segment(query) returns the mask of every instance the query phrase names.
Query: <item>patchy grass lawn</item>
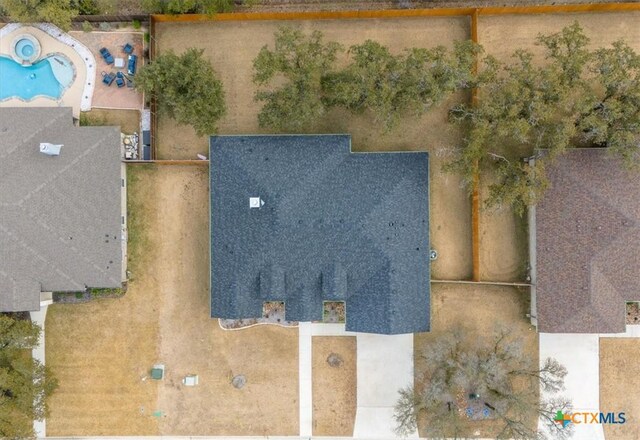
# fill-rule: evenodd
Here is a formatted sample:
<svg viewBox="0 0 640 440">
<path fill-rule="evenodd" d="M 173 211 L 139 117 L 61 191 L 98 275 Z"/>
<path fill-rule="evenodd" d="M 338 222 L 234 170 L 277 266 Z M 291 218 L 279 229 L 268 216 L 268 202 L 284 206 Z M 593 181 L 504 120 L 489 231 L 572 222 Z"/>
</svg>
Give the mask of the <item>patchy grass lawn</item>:
<svg viewBox="0 0 640 440">
<path fill-rule="evenodd" d="M 638 390 L 640 390 L 640 367 L 638 363 L 640 356 L 640 340 L 635 338 L 606 338 L 600 338 L 600 410 L 604 412 L 625 412 L 627 422 L 622 425 L 604 424 L 604 430 L 606 438 L 617 439 L 640 439 L 640 421 L 638 417 L 640 413 L 640 399 L 638 399 Z"/>
<path fill-rule="evenodd" d="M 319 30 L 323 32 L 326 40 L 338 41 L 346 48 L 373 38 L 390 47 L 393 52 L 398 53 L 409 47 L 453 46 L 455 40 L 469 39 L 469 21 L 467 17 L 455 18 L 434 18 L 421 18 L 366 20 L 275 21 L 172 23 L 158 23 L 156 27 L 156 39 L 159 52 L 173 50 L 179 53 L 191 47 L 201 48 L 221 77 L 226 92 L 227 114 L 219 124 L 220 134 L 257 134 L 267 132 L 258 126 L 257 116 L 261 105 L 254 100 L 255 87 L 252 82 L 252 62 L 264 44 L 273 45 L 273 34 L 281 24 L 299 26 L 306 31 Z M 467 192 L 462 188 L 459 176 L 441 173 L 441 168 L 447 155 L 460 144 L 461 133 L 447 122 L 447 110 L 455 103 L 469 98 L 461 92 L 420 118 L 408 117 L 389 133 L 382 133 L 369 114 L 355 115 L 339 110 L 332 111 L 310 131 L 320 133 L 350 133 L 353 151 L 390 151 L 419 150 L 431 152 L 431 232 L 432 246 L 438 250 L 439 256 L 432 266 L 432 277 L 442 279 L 469 279 L 472 273 L 471 245 L 470 200 Z M 192 128 L 178 125 L 171 119 L 160 117 L 158 127 L 158 157 L 164 159 L 195 159 L 198 153 L 208 155 L 208 138 L 196 136 Z M 338 62 L 346 62 L 345 54 Z"/>
<path fill-rule="evenodd" d="M 431 317 L 432 331 L 428 333 L 419 333 L 414 336 L 414 371 L 416 383 L 422 379 L 426 366 L 425 361 L 421 356 L 427 348 L 441 337 L 457 329 L 462 329 L 474 337 L 486 336 L 490 337 L 498 325 L 508 328 L 511 334 L 522 339 L 524 352 L 531 357 L 533 364 L 538 366 L 538 335 L 525 316 L 528 311 L 529 290 L 501 286 L 438 284 L 432 283 L 431 292 Z M 470 424 L 470 432 L 466 433 L 469 437 L 494 437 L 495 424 L 484 421 Z M 425 437 L 424 424 L 426 419 L 422 418 L 419 422 L 419 432 L 421 437 Z M 532 427 L 537 426 L 537 419 L 533 418 L 530 422 Z M 477 430 L 480 434 L 476 435 Z"/>
<path fill-rule="evenodd" d="M 94 109 L 88 112 L 81 112 L 80 117 L 80 124 L 88 126 L 120 126 L 121 131 L 126 134 L 132 134 L 135 132 L 140 132 L 140 120 L 141 116 L 139 111 L 135 110 L 118 110 Z"/>
<path fill-rule="evenodd" d="M 357 389 L 357 353 L 356 338 L 352 336 L 314 336 L 312 340 L 312 388 L 313 410 L 313 436 L 334 436 L 349 437 L 353 435 L 356 411 Z M 328 359 L 331 354 L 337 354 L 342 362 L 338 365 L 330 365 Z"/>
<path fill-rule="evenodd" d="M 61 382 L 51 401 L 51 416 L 47 421 L 48 434 L 57 436 L 94 435 L 298 435 L 298 329 L 265 326 L 239 331 L 224 331 L 209 315 L 208 175 L 206 168 L 129 165 L 129 227 L 132 280 L 125 295 L 118 299 L 105 299 L 79 305 L 52 305 L 47 320 L 47 363 Z M 158 382 L 148 379 L 149 370 L 154 363 L 165 363 L 165 380 Z M 234 374 L 244 374 L 248 382 L 242 390 L 235 389 L 230 382 Z M 181 381 L 186 374 L 199 374 L 199 386 L 184 387 Z"/>
</svg>

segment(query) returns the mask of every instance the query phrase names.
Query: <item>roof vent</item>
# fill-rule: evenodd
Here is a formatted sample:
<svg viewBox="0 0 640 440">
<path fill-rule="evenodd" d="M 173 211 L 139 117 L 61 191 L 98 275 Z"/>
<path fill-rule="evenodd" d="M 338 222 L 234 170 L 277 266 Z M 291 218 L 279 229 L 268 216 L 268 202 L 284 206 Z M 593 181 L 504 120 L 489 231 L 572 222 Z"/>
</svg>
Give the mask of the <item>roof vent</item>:
<svg viewBox="0 0 640 440">
<path fill-rule="evenodd" d="M 40 152 L 50 156 L 59 156 L 60 154 L 61 149 L 63 145 L 59 145 L 48 143 L 40 143 Z"/>
<path fill-rule="evenodd" d="M 250 197 L 250 208 L 261 208 L 266 203 L 259 197 Z"/>
</svg>

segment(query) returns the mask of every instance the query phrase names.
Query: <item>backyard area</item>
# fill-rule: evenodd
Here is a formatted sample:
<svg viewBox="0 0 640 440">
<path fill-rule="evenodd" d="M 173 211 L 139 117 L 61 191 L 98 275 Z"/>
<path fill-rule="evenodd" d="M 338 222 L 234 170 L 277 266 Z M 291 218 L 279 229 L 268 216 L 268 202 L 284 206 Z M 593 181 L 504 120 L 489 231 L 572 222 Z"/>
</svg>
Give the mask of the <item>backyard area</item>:
<svg viewBox="0 0 640 440">
<path fill-rule="evenodd" d="M 618 413 L 623 411 L 626 415 L 626 423 L 621 425 L 604 424 L 605 437 L 613 439 L 635 439 L 640 438 L 640 424 L 637 417 L 640 412 L 640 401 L 637 395 L 637 391 L 640 387 L 640 371 L 637 361 L 640 357 L 640 340 L 636 338 L 600 338 L 600 411 L 605 412 L 611 412 Z"/>
<path fill-rule="evenodd" d="M 388 133 L 381 133 L 369 115 L 352 115 L 344 111 L 333 111 L 313 129 L 319 133 L 349 133 L 352 137 L 352 150 L 357 151 L 385 151 L 422 150 L 431 152 L 431 231 L 432 247 L 438 250 L 439 255 L 432 267 L 434 278 L 455 279 L 471 278 L 471 234 L 469 197 L 458 176 L 441 172 L 444 156 L 456 146 L 460 138 L 460 132 L 446 123 L 447 111 L 452 104 L 468 97 L 460 93 L 419 119 L 409 118 L 402 121 L 397 128 Z M 253 134 L 266 132 L 258 126 L 257 116 L 261 105 L 252 99 L 255 91 L 251 78 L 253 60 L 262 46 L 274 42 L 273 34 L 282 23 L 274 21 L 250 21 L 244 22 L 160 23 L 156 25 L 157 51 L 161 53 L 170 49 L 179 53 L 192 46 L 202 49 L 222 79 L 226 93 L 227 114 L 219 124 L 219 134 Z M 469 34 L 469 18 L 419 18 L 415 19 L 287 21 L 286 25 L 299 26 L 306 31 L 321 30 L 327 40 L 340 42 L 345 48 L 368 39 L 374 39 L 390 47 L 393 52 L 400 52 L 406 48 L 443 45 L 451 48 L 454 41 L 467 39 Z M 158 126 L 158 157 L 164 159 L 195 159 L 198 153 L 208 155 L 208 140 L 204 137 L 197 137 L 190 127 L 176 125 L 174 121 L 167 118 L 160 118 Z M 344 53 L 341 60 L 346 60 Z"/>
<path fill-rule="evenodd" d="M 51 402 L 51 415 L 47 420 L 48 436 L 85 435 L 187 435 L 196 432 L 203 435 L 294 435 L 298 433 L 298 329 L 266 326 L 238 331 L 223 331 L 215 319 L 209 318 L 208 263 L 208 224 L 207 173 L 205 168 L 130 166 L 128 170 L 129 186 L 129 236 L 132 278 L 127 293 L 121 299 L 106 299 L 78 305 L 54 305 L 50 307 L 47 322 L 47 363 L 61 383 Z M 166 372 L 163 382 L 149 379 L 149 369 L 156 363 L 165 364 Z M 189 374 L 199 375 L 199 385 L 193 388 L 182 385 L 182 379 Z M 234 388 L 230 379 L 239 374 L 246 376 L 246 385 L 241 389 Z"/>
<path fill-rule="evenodd" d="M 511 336 L 522 339 L 524 353 L 537 363 L 538 355 L 538 335 L 525 316 L 528 311 L 528 290 L 502 286 L 439 284 L 432 284 L 431 299 L 432 332 L 428 333 L 421 333 L 414 336 L 415 363 L 414 368 L 415 380 L 420 381 L 426 366 L 425 361 L 421 356 L 424 352 L 428 354 L 429 346 L 442 337 L 457 330 L 465 330 L 468 335 L 473 335 L 474 339 L 466 342 L 473 345 L 478 335 L 490 336 L 494 330 L 500 326 L 508 328 Z M 470 423 L 467 435 L 477 437 L 493 437 L 496 426 L 491 421 L 479 421 Z M 419 432 L 424 438 L 424 419 L 419 424 Z M 537 419 L 530 420 L 530 426 L 536 426 Z"/>
<path fill-rule="evenodd" d="M 354 427 L 356 411 L 357 356 L 356 337 L 352 336 L 314 336 L 312 340 L 313 377 L 312 381 L 313 415 L 313 435 L 320 436 L 352 436 Z"/>
</svg>

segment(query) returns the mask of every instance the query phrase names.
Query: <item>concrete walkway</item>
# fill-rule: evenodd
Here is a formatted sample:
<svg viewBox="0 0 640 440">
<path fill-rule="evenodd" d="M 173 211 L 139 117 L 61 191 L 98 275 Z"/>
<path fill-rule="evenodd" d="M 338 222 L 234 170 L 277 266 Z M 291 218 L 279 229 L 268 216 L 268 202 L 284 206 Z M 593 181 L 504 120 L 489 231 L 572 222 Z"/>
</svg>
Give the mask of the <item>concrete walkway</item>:
<svg viewBox="0 0 640 440">
<path fill-rule="evenodd" d="M 310 322 L 299 322 L 299 331 L 299 428 L 301 437 L 311 437 L 312 433 L 313 410 L 312 405 L 312 330 Z"/>
<path fill-rule="evenodd" d="M 42 329 L 39 340 L 39 345 L 31 351 L 33 358 L 39 361 L 43 365 L 45 365 L 45 322 L 47 310 L 50 303 L 49 301 L 46 302 L 41 304 L 40 310 L 36 312 L 30 312 L 30 316 L 33 323 L 38 324 Z M 46 420 L 41 421 L 34 421 L 34 430 L 37 437 L 46 437 Z"/>
<path fill-rule="evenodd" d="M 393 417 L 393 408 L 398 398 L 398 389 L 413 384 L 413 334 L 391 336 L 357 333 L 357 408 L 354 434 L 355 438 L 387 439 L 396 438 L 394 431 L 395 423 Z M 408 438 L 418 438 L 416 433 Z"/>
</svg>

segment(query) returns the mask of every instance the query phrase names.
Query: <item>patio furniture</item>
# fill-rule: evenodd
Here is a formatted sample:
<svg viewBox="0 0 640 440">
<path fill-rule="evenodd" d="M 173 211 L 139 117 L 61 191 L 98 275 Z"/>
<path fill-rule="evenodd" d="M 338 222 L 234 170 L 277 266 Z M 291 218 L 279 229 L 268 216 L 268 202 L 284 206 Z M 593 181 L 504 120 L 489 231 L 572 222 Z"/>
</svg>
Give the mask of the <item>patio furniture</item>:
<svg viewBox="0 0 640 440">
<path fill-rule="evenodd" d="M 126 43 L 122 48 L 123 48 L 123 52 L 128 55 L 132 54 L 134 49 L 134 48 L 130 43 Z"/>
<path fill-rule="evenodd" d="M 103 76 L 102 82 L 108 86 L 110 86 L 113 82 L 115 80 L 116 76 L 114 73 L 107 73 L 103 71 L 101 74 L 102 74 L 102 78 Z"/>
<path fill-rule="evenodd" d="M 118 57 L 116 57 L 114 61 L 114 67 L 117 68 L 123 68 L 124 66 L 124 58 Z"/>
<path fill-rule="evenodd" d="M 198 385 L 199 380 L 198 379 L 198 375 L 192 375 L 194 374 L 190 375 L 187 375 L 182 381 L 182 383 L 186 386 L 194 386 Z"/>
<path fill-rule="evenodd" d="M 114 59 L 112 55 L 110 54 L 109 50 L 105 47 L 104 47 L 100 49 L 100 53 L 105 62 L 109 65 L 114 63 Z"/>
<path fill-rule="evenodd" d="M 150 374 L 152 380 L 162 380 L 164 376 L 164 372 L 165 368 L 164 364 L 157 364 L 152 367 Z"/>
<path fill-rule="evenodd" d="M 115 81 L 118 88 L 124 87 L 125 85 L 125 81 L 124 76 L 122 72 L 117 72 Z"/>
<path fill-rule="evenodd" d="M 129 55 L 128 60 L 127 73 L 130 75 L 135 75 L 136 69 L 137 60 L 137 56 L 135 55 Z"/>
</svg>

